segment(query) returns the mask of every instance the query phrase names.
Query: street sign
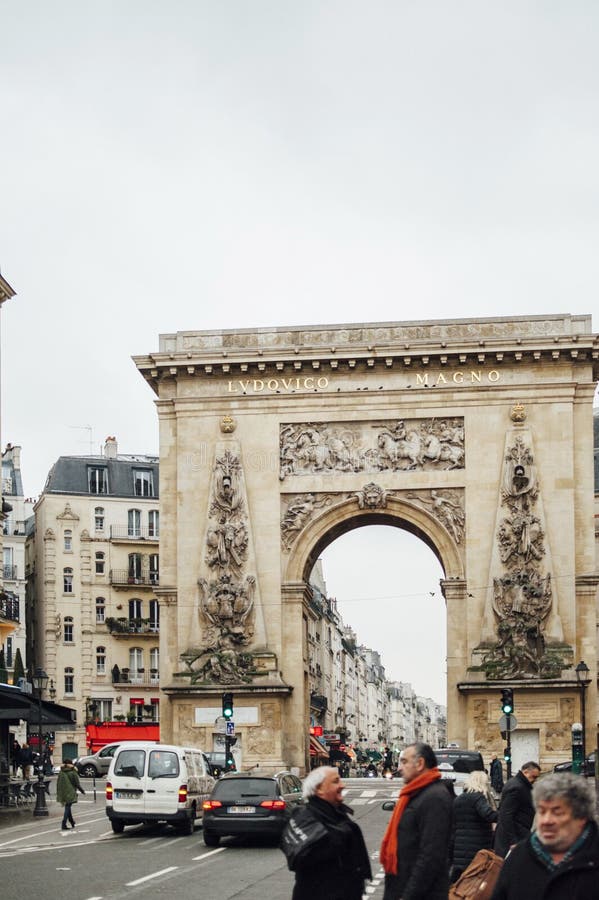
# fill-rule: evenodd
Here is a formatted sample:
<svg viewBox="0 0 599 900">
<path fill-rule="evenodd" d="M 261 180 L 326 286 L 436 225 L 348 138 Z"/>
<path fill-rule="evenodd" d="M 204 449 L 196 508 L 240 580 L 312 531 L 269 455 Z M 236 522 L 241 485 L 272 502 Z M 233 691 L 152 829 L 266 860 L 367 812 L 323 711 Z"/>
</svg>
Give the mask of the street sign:
<svg viewBox="0 0 599 900">
<path fill-rule="evenodd" d="M 230 720 L 226 722 L 226 735 L 229 736 L 234 736 L 235 734 L 235 724 L 234 722 Z"/>
<path fill-rule="evenodd" d="M 501 732 L 514 731 L 517 727 L 517 718 L 513 715 L 507 716 L 502 714 L 499 719 L 499 727 Z M 508 728 L 508 720 L 509 722 L 509 729 Z"/>
<path fill-rule="evenodd" d="M 336 742 L 340 741 L 340 733 L 325 732 L 323 736 L 325 741 L 325 742 L 329 743 Z"/>
</svg>

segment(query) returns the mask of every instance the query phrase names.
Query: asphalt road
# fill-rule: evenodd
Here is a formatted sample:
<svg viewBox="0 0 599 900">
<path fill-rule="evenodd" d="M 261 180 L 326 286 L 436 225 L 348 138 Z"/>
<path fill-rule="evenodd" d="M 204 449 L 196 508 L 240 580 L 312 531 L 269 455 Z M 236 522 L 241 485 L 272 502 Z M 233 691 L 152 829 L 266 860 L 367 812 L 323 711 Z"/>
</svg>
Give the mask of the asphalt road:
<svg viewBox="0 0 599 900">
<path fill-rule="evenodd" d="M 0 828 L 0 892 L 3 900 L 32 900 L 36 898 L 59 898 L 65 900 L 134 900 L 143 896 L 144 900 L 230 900 L 284 900 L 291 897 L 293 877 L 280 850 L 271 843 L 259 840 L 224 839 L 216 850 L 204 847 L 200 825 L 192 836 L 182 836 L 167 826 L 131 826 L 121 835 L 114 835 L 104 811 L 103 781 L 98 781 L 97 801 L 93 802 L 90 782 L 83 779 L 87 793 L 74 808 L 77 829 L 64 833 L 60 831 L 59 807 L 52 803 L 50 818 L 26 819 Z M 362 829 L 372 858 L 373 880 L 365 895 L 376 900 L 382 898 L 382 873 L 378 860 L 378 850 L 390 813 L 381 809 L 381 802 L 397 796 L 399 784 L 381 779 L 348 779 L 346 799 Z"/>
</svg>

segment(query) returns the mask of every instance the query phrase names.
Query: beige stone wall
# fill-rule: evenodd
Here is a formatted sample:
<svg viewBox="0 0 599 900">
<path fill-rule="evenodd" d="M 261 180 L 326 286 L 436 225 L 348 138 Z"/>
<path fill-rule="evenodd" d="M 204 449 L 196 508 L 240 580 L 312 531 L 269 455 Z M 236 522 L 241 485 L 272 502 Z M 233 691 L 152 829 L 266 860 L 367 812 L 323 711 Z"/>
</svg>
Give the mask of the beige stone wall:
<svg viewBox="0 0 599 900">
<path fill-rule="evenodd" d="M 163 591 L 169 592 L 175 634 L 162 634 L 163 683 L 178 712 L 172 721 L 175 740 L 195 706 L 214 706 L 223 684 L 196 684 L 193 701 L 183 699 L 180 655 L 193 635 L 203 636 L 197 582 L 201 572 L 216 444 L 227 440 L 240 449 L 252 532 L 255 567 L 268 650 L 276 656 L 282 691 L 272 699 L 281 733 L 270 749 L 278 764 L 305 766 L 308 715 L 306 629 L 309 610 L 304 589 L 312 565 L 327 544 L 356 523 L 387 523 L 415 531 L 432 546 L 443 564 L 448 620 L 448 740 L 499 746 L 492 707 L 499 713 L 499 690 L 474 669 L 485 620 L 495 626 L 489 598 L 495 572 L 496 536 L 506 442 L 519 428 L 532 438 L 544 518 L 543 525 L 552 582 L 554 610 L 575 660 L 584 658 L 596 679 L 596 578 L 593 509 L 591 405 L 598 345 L 588 317 L 553 316 L 472 322 L 416 323 L 239 332 L 185 333 L 163 336 L 159 352 L 135 361 L 159 396 Z M 432 465 L 373 471 L 367 461 L 359 471 L 334 465 L 282 474 L 278 465 L 281 427 L 302 424 L 348 430 L 376 450 L 371 437 L 383 422 L 434 422 L 463 419 L 465 466 Z M 545 717 L 530 718 L 528 730 L 538 732 L 541 760 L 548 762 L 569 751 L 555 731 L 564 714 L 580 714 L 571 704 L 574 674 L 572 668 L 553 681 L 550 692 L 557 715 L 549 732 Z M 286 547 L 281 542 L 281 517 L 291 498 L 309 494 L 316 500 L 313 510 Z M 432 507 L 431 490 L 464 498 L 465 531 L 458 537 Z M 357 497 L 368 482 L 374 482 L 386 493 L 385 504 L 360 507 Z M 597 720 L 595 680 L 587 693 L 588 746 Z M 263 679 L 249 690 L 252 705 L 260 706 L 269 684 Z M 257 744 L 247 729 L 243 742 L 250 760 Z M 529 693 L 525 680 L 514 685 L 524 701 Z M 523 406 L 524 421 L 513 421 L 514 405 Z M 226 430 L 224 416 L 233 418 L 234 431 Z M 490 704 L 482 727 L 484 703 Z"/>
</svg>

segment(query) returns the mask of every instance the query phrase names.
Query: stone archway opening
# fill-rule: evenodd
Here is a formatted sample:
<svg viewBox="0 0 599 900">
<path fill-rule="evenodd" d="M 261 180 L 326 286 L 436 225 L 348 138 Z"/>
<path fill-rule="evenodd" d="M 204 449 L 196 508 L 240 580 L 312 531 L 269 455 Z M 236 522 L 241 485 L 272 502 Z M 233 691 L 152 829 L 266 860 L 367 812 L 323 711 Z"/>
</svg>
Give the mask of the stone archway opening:
<svg viewBox="0 0 599 900">
<path fill-rule="evenodd" d="M 352 629 L 359 643 L 379 653 L 387 681 L 410 682 L 418 695 L 431 698 L 445 706 L 447 689 L 447 619 L 446 606 L 440 584 L 444 576 L 443 568 L 435 552 L 421 536 L 394 523 L 361 525 L 336 536 L 320 553 L 319 559 L 308 577 L 309 583 L 314 584 L 321 568 L 328 596 L 334 598 L 344 626 Z"/>
</svg>

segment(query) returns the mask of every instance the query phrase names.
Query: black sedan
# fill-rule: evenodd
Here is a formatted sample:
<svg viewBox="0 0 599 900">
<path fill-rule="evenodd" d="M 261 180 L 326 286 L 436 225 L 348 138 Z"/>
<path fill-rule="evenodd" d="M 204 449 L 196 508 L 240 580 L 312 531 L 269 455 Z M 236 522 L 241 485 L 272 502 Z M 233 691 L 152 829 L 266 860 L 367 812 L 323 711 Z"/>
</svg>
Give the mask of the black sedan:
<svg viewBox="0 0 599 900">
<path fill-rule="evenodd" d="M 595 777 L 595 760 L 596 756 L 594 751 L 586 757 L 586 771 L 585 773 L 587 777 Z M 572 769 L 572 760 L 554 765 L 553 772 L 570 772 Z"/>
<path fill-rule="evenodd" d="M 203 834 L 205 846 L 216 847 L 223 836 L 264 836 L 279 837 L 294 807 L 303 803 L 301 780 L 289 772 L 281 772 L 275 775 L 252 773 L 232 773 L 224 775 L 216 784 L 209 799 L 203 803 Z"/>
</svg>

